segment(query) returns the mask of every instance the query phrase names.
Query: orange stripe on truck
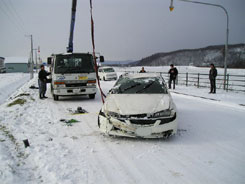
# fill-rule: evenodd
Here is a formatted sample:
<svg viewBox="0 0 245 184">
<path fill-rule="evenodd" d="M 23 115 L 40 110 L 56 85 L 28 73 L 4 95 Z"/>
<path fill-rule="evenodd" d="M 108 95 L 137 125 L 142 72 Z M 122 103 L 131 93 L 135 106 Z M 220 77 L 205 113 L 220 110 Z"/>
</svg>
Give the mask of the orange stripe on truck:
<svg viewBox="0 0 245 184">
<path fill-rule="evenodd" d="M 54 82 L 55 85 L 58 85 L 65 84 L 65 82 Z"/>
<path fill-rule="evenodd" d="M 96 80 L 90 80 L 86 83 L 96 83 Z"/>
</svg>

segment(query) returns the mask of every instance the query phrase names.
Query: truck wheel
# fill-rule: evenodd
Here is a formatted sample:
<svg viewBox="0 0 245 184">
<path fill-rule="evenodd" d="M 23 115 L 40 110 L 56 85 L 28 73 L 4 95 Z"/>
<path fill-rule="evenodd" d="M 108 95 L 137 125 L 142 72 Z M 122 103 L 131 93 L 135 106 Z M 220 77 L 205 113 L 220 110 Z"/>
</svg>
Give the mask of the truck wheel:
<svg viewBox="0 0 245 184">
<path fill-rule="evenodd" d="M 54 100 L 57 101 L 59 100 L 59 96 L 57 95 L 53 95 Z"/>
<path fill-rule="evenodd" d="M 89 94 L 89 98 L 92 99 L 94 99 L 95 98 L 95 94 Z"/>
<path fill-rule="evenodd" d="M 103 80 L 106 81 L 105 77 L 103 77 Z"/>
<path fill-rule="evenodd" d="M 53 93 L 53 86 L 51 82 L 51 86 L 50 90 L 51 88 L 51 93 Z"/>
</svg>

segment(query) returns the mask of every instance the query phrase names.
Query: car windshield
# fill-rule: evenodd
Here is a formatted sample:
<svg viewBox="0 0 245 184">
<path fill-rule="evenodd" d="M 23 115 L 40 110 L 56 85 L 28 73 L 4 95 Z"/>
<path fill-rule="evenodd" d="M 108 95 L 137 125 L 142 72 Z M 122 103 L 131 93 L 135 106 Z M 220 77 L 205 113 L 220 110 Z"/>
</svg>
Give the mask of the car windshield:
<svg viewBox="0 0 245 184">
<path fill-rule="evenodd" d="M 167 91 L 166 86 L 165 86 L 163 81 L 158 78 L 154 77 L 148 78 L 139 78 L 131 79 L 133 78 L 122 77 L 124 78 L 120 78 L 112 89 L 111 92 L 113 94 L 160 94 L 162 93 L 167 94 Z"/>
<path fill-rule="evenodd" d="M 115 72 L 113 68 L 105 68 L 102 70 L 106 73 Z"/>
<path fill-rule="evenodd" d="M 55 73 L 63 73 L 61 74 L 68 73 L 86 73 L 95 72 L 94 66 L 92 60 L 92 56 L 90 55 L 72 54 L 70 55 L 60 55 L 56 56 L 55 69 Z"/>
</svg>

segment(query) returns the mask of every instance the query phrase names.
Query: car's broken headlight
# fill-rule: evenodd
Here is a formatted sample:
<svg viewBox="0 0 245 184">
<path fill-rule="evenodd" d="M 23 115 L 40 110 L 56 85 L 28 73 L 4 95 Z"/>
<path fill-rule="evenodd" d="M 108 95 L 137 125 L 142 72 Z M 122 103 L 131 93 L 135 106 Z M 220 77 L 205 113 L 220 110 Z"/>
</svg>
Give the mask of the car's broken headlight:
<svg viewBox="0 0 245 184">
<path fill-rule="evenodd" d="M 166 117 L 171 116 L 172 112 L 172 110 L 171 109 L 167 109 L 167 110 L 160 111 L 153 114 L 153 118 L 164 117 Z"/>
<path fill-rule="evenodd" d="M 110 111 L 107 111 L 106 115 L 111 117 L 118 118 L 120 117 L 120 114 Z"/>
</svg>

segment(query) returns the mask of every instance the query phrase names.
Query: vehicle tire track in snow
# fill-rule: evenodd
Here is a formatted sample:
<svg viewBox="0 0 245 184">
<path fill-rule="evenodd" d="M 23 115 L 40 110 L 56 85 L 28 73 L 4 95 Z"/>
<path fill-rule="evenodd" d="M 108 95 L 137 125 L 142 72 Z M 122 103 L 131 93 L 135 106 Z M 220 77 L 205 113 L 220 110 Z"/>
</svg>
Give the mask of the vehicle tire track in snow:
<svg viewBox="0 0 245 184">
<path fill-rule="evenodd" d="M 92 153 L 90 157 L 90 158 L 95 161 L 89 165 L 93 168 L 99 169 L 101 174 L 105 177 L 106 181 L 102 182 L 103 181 L 95 181 L 96 184 L 98 182 L 103 183 L 137 183 L 133 176 L 128 170 L 128 168 L 125 168 L 122 162 L 115 155 L 112 151 L 104 141 L 105 141 L 104 136 L 103 139 L 97 139 L 101 137 L 91 137 L 89 138 L 94 140 L 91 141 L 96 143 L 92 145 L 94 143 L 89 144 L 92 146 L 91 150 Z M 99 130 L 98 129 L 96 130 L 88 123 L 86 123 L 87 127 L 89 128 L 91 132 L 95 132 Z M 83 116 L 84 119 L 87 119 L 86 117 L 89 117 L 88 119 L 94 119 L 98 116 L 94 117 L 94 115 L 87 115 L 87 116 Z M 104 155 L 100 155 L 100 150 L 102 150 Z M 122 179 L 123 177 L 123 181 L 119 181 L 118 177 L 119 178 Z M 91 122 L 89 121 L 84 121 L 87 122 Z M 106 155 L 106 158 L 103 157 Z M 92 118 L 89 116 L 93 116 Z M 98 135 L 101 136 L 101 134 Z M 92 140 L 87 140 L 90 141 Z"/>
</svg>

